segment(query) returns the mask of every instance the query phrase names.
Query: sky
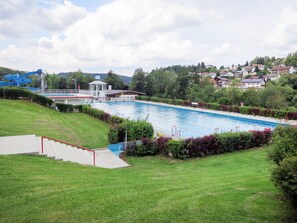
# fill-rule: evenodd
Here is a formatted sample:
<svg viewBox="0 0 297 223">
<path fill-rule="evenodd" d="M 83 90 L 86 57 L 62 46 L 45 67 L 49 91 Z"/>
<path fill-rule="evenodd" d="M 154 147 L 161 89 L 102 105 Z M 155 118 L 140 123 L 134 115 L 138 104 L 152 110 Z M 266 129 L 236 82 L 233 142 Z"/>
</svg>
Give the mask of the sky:
<svg viewBox="0 0 297 223">
<path fill-rule="evenodd" d="M 0 0 L 0 66 L 21 70 L 32 71 L 40 68 L 50 73 L 81 70 L 85 72 L 107 72 L 111 69 L 118 74 L 132 76 L 135 70 L 140 67 L 148 72 L 155 68 L 179 64 L 184 65 L 192 65 L 202 61 L 206 64 L 229 66 L 233 64 L 244 63 L 251 60 L 257 56 L 268 56 L 285 57 L 290 53 L 297 51 L 297 0 L 251 0 L 247 1 L 229 0 L 67 0 Z"/>
</svg>

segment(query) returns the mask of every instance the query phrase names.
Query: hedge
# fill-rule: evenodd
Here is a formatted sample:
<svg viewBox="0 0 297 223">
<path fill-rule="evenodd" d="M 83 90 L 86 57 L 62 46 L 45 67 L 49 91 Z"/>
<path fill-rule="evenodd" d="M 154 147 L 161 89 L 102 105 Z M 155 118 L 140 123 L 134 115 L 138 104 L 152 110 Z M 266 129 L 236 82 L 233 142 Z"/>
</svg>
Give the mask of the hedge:
<svg viewBox="0 0 297 223">
<path fill-rule="evenodd" d="M 272 136 L 272 132 L 268 129 L 262 131 L 255 131 L 235 133 L 227 133 L 204 136 L 204 137 L 191 138 L 180 140 L 174 140 L 165 137 L 161 137 L 156 139 L 156 146 L 157 150 L 156 154 L 161 154 L 167 156 L 172 156 L 173 158 L 182 159 L 201 157 L 218 154 L 242 150 L 261 146 L 270 142 Z M 127 155 L 134 155 L 136 154 L 131 152 Z M 143 151 L 142 154 L 146 154 Z"/>
<path fill-rule="evenodd" d="M 295 127 L 288 127 L 278 126 L 275 130 L 273 135 L 273 139 L 274 143 L 273 144 L 272 149 L 269 154 L 270 159 L 272 159 L 279 166 L 283 159 L 289 157 L 293 156 L 297 156 L 297 128 Z"/>
<path fill-rule="evenodd" d="M 73 113 L 74 111 L 74 106 L 70 104 L 55 103 L 57 104 L 55 104 L 56 106 L 58 111 L 66 113 Z"/>
<path fill-rule="evenodd" d="M 273 173 L 272 174 L 272 179 L 277 187 L 278 187 L 284 192 L 285 196 L 291 200 L 296 207 L 297 205 L 297 156 L 292 156 L 284 159 L 282 161 L 278 167 L 274 169 Z"/>
<path fill-rule="evenodd" d="M 233 112 L 237 113 L 253 115 L 258 116 L 262 116 L 276 118 L 280 119 L 297 120 L 297 112 L 293 112 L 281 110 L 271 109 L 265 108 L 261 108 L 246 106 L 227 105 L 223 104 L 211 103 L 199 102 L 198 105 L 192 105 L 192 101 L 185 101 L 177 99 L 166 99 L 154 97 L 142 96 L 137 96 L 136 99 L 139 100 L 158 102 L 177 105 L 187 106 L 191 106 L 206 109 L 225 111 Z"/>
<path fill-rule="evenodd" d="M 88 105 L 83 105 L 82 108 L 82 112 L 89 115 L 93 117 L 101 120 L 105 122 L 110 123 L 111 119 L 111 115 L 103 111 L 96 109 L 92 108 Z"/>
<path fill-rule="evenodd" d="M 123 123 L 113 125 L 110 129 L 109 134 L 108 132 L 109 141 L 110 143 L 114 143 L 121 142 L 125 141 L 125 137 L 127 132 L 127 141 L 142 140 L 140 139 L 146 138 L 150 138 L 153 136 L 154 132 L 153 126 L 149 123 L 145 121 L 138 120 L 136 121 L 130 120 L 126 120 L 122 122 Z"/>
<path fill-rule="evenodd" d="M 41 95 L 35 94 L 27 90 L 22 88 L 12 87 L 5 87 L 0 89 L 0 98 L 9 99 L 14 99 L 29 100 L 33 102 L 34 102 L 46 107 L 52 108 L 54 101 L 48 98 Z"/>
</svg>

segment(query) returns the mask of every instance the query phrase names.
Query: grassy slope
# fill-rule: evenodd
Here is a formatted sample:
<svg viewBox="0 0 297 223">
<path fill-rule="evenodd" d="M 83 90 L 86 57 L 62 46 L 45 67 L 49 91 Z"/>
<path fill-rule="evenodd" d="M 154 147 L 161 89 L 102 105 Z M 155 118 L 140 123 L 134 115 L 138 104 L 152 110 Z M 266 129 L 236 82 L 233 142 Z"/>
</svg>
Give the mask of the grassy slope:
<svg viewBox="0 0 297 223">
<path fill-rule="evenodd" d="M 259 149 L 232 153 L 195 160 L 174 162 L 160 157 L 129 158 L 129 162 L 133 167 L 112 170 L 89 167 L 57 161 L 42 157 L 19 155 L 21 156 L 0 156 L 0 222 L 270 222 L 287 222 L 286 216 L 291 215 L 293 211 L 286 201 L 281 200 L 281 194 L 273 185 L 269 178 L 273 164 L 267 160 L 267 149 Z"/>
<path fill-rule="evenodd" d="M 30 134 L 43 135 L 70 142 L 75 144 L 92 148 L 98 148 L 105 147 L 108 143 L 107 134 L 109 126 L 105 123 L 84 114 L 67 114 L 61 113 L 27 101 L 9 100 L 0 99 L 0 136 L 19 135 Z"/>
</svg>

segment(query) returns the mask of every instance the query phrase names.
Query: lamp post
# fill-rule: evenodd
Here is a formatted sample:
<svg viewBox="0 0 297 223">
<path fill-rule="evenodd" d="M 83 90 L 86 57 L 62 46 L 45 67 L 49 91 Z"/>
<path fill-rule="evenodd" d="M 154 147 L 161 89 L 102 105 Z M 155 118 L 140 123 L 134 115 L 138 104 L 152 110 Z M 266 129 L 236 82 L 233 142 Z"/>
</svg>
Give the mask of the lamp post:
<svg viewBox="0 0 297 223">
<path fill-rule="evenodd" d="M 71 79 L 74 81 L 75 90 L 77 90 L 77 79 L 73 78 L 75 79 Z"/>
</svg>

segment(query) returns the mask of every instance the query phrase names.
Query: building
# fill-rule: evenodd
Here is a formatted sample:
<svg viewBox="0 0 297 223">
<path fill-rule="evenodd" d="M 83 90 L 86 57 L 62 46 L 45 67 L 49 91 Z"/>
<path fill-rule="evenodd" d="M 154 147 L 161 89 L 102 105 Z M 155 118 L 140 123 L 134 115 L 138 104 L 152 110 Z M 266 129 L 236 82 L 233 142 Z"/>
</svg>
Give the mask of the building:
<svg viewBox="0 0 297 223">
<path fill-rule="evenodd" d="M 107 87 L 107 83 L 104 82 L 97 79 L 97 80 L 94 81 L 89 83 L 89 94 L 94 97 L 96 97 L 105 98 L 106 96 L 105 91 L 106 93 Z"/>
<path fill-rule="evenodd" d="M 288 74 L 292 74 L 296 73 L 296 71 L 293 66 L 274 66 L 271 71 L 271 74 L 278 75 Z"/>
<path fill-rule="evenodd" d="M 265 86 L 265 81 L 262 79 L 244 79 L 242 80 L 241 81 L 241 88 L 245 89 L 252 88 L 261 88 Z"/>
<path fill-rule="evenodd" d="M 278 74 L 269 74 L 264 76 L 264 80 L 267 82 L 268 81 L 272 81 L 276 80 L 280 78 L 280 75 Z"/>
<path fill-rule="evenodd" d="M 136 96 L 145 95 L 145 93 L 129 90 L 107 90 L 105 93 L 106 97 L 110 99 L 121 99 L 125 100 L 125 99 L 129 100 L 133 99 L 134 100 Z"/>
</svg>

